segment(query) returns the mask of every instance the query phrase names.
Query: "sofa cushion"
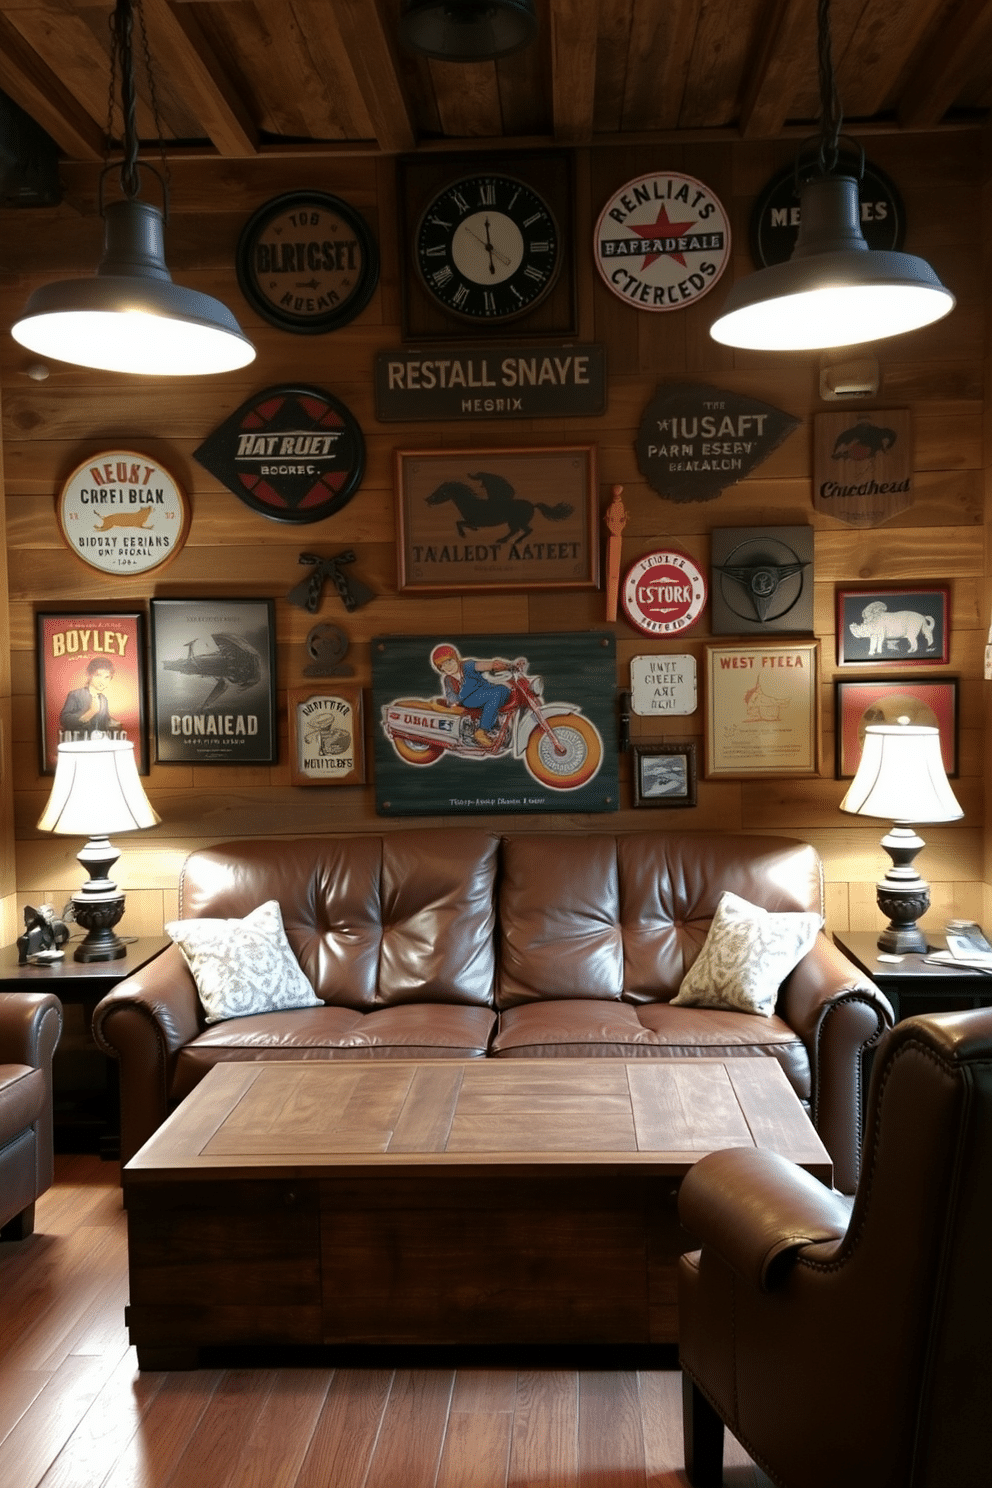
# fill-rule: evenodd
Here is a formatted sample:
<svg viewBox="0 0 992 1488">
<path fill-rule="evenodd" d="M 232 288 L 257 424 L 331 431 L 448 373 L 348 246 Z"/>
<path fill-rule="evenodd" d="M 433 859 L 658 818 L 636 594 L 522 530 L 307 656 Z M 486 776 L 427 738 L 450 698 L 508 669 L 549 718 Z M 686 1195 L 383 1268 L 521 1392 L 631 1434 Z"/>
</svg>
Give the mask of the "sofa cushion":
<svg viewBox="0 0 992 1488">
<path fill-rule="evenodd" d="M 170 1093 L 171 1100 L 183 1099 L 215 1063 L 246 1060 L 301 1060 L 335 1058 L 467 1059 L 486 1056 L 495 1024 L 495 1013 L 489 1008 L 450 1004 L 404 1005 L 363 1014 L 350 1009 L 321 1005 L 316 1008 L 242 1018 L 214 1024 L 178 1052 Z"/>
<path fill-rule="evenodd" d="M 169 922 L 164 927 L 171 938 L 180 947 L 195 982 L 207 1024 L 269 1012 L 318 1006 L 320 1002 L 288 943 L 278 902 L 274 898 L 259 905 L 242 919 L 202 918 Z"/>
<path fill-rule="evenodd" d="M 818 912 L 771 912 L 726 889 L 721 896 L 700 953 L 683 980 L 672 1005 L 734 1010 L 768 1017 L 773 1013 L 781 984 L 811 947 L 823 924 Z"/>
</svg>

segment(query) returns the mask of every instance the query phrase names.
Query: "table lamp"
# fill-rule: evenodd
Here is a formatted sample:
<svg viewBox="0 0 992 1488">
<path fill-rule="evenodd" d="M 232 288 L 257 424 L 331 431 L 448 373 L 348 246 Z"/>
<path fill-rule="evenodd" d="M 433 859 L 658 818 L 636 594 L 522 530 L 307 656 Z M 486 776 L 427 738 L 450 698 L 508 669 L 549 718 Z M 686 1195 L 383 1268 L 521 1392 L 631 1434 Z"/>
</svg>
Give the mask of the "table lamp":
<svg viewBox="0 0 992 1488">
<path fill-rule="evenodd" d="M 37 828 L 62 835 L 85 836 L 88 840 L 77 856 L 89 873 L 89 879 L 71 899 L 76 922 L 88 932 L 73 954 L 76 962 L 110 961 L 126 956 L 127 946 L 113 930 L 124 914 L 125 896 L 108 876 L 120 852 L 108 839 L 109 834 L 148 828 L 161 820 L 144 793 L 137 770 L 133 745 L 127 740 L 95 739 L 58 745 L 55 775 L 49 799 Z"/>
<path fill-rule="evenodd" d="M 842 811 L 893 821 L 893 827 L 880 841 L 893 862 L 877 886 L 877 903 L 890 922 L 877 941 L 879 948 L 890 953 L 927 952 L 926 934 L 915 923 L 930 906 L 930 888 L 912 863 L 924 843 L 909 823 L 932 823 L 958 819 L 964 814 L 949 785 L 943 765 L 939 730 L 934 727 L 898 723 L 889 725 L 870 725 L 866 728 L 860 765 L 840 807 Z"/>
</svg>

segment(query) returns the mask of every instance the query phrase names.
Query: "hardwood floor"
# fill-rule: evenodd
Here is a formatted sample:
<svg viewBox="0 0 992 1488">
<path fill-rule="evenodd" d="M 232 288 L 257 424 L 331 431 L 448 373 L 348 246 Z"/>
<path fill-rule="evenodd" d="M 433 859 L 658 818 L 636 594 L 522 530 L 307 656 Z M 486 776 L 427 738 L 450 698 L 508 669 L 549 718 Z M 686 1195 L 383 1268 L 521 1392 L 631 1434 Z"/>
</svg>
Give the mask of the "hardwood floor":
<svg viewBox="0 0 992 1488">
<path fill-rule="evenodd" d="M 57 1157 L 56 1185 L 38 1204 L 36 1234 L 25 1242 L 0 1244 L 0 1485 L 21 1488 L 673 1488 L 684 1483 L 678 1369 L 632 1367 L 605 1357 L 444 1358 L 395 1350 L 372 1355 L 216 1357 L 207 1368 L 185 1373 L 138 1373 L 122 1320 L 127 1295 L 126 1234 L 116 1166 L 86 1155 Z M 725 1482 L 733 1488 L 770 1488 L 769 1481 L 728 1435 Z"/>
</svg>

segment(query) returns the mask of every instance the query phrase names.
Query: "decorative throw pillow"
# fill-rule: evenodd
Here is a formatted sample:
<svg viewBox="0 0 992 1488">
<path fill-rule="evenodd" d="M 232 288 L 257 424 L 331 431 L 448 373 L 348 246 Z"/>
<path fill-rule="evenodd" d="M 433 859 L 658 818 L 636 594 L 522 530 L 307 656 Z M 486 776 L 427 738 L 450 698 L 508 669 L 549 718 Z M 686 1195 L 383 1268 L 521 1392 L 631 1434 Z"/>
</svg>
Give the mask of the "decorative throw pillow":
<svg viewBox="0 0 992 1488">
<path fill-rule="evenodd" d="M 320 1002 L 287 941 L 278 901 L 270 899 L 249 913 L 244 919 L 201 918 L 167 923 L 164 930 L 181 949 L 194 979 L 207 1023 L 272 1011 L 319 1006 Z"/>
<path fill-rule="evenodd" d="M 822 925 L 822 917 L 816 912 L 772 912 L 752 904 L 729 891 L 723 892 L 701 950 L 682 982 L 672 1005 L 709 1007 L 771 1016 L 774 1011 L 780 984 L 811 947 Z"/>
</svg>

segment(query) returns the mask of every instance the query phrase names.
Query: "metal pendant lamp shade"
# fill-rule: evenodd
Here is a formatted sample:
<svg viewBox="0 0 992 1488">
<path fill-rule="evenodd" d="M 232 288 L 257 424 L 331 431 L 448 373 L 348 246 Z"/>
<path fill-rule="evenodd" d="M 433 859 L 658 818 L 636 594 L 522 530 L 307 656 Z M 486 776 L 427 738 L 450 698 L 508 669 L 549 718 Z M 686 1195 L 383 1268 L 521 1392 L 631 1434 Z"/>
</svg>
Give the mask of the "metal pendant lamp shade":
<svg viewBox="0 0 992 1488">
<path fill-rule="evenodd" d="M 144 375 L 194 375 L 234 370 L 251 362 L 256 352 L 231 312 L 216 298 L 174 284 L 164 259 L 163 215 L 158 208 L 136 198 L 111 203 L 104 209 L 105 253 L 93 278 L 58 282 L 38 288 L 29 298 L 22 317 L 11 329 L 16 341 L 39 355 L 96 369 Z"/>
<path fill-rule="evenodd" d="M 493 60 L 520 50 L 534 40 L 538 27 L 534 0 L 406 0 L 399 24 L 400 39 L 410 48 L 436 60 L 462 62 Z"/>
<path fill-rule="evenodd" d="M 134 14 L 138 12 L 144 34 L 141 0 L 116 0 L 112 21 L 111 102 L 107 131 L 108 147 L 113 133 L 113 83 L 120 68 L 123 159 L 119 168 L 123 200 L 103 204 L 103 179 L 112 166 L 106 165 L 100 181 L 101 212 L 105 229 L 104 254 L 93 278 L 57 282 L 36 289 L 12 330 L 13 339 L 40 356 L 106 371 L 155 376 L 186 376 L 230 371 L 252 362 L 256 351 L 227 307 L 211 296 L 173 284 L 164 256 L 164 213 L 139 198 L 140 176 L 135 111 L 136 97 L 132 37 Z M 148 83 L 161 140 L 152 72 L 148 63 Z M 167 208 L 169 187 L 162 181 Z"/>
<path fill-rule="evenodd" d="M 940 319 L 954 307 L 955 298 L 924 259 L 906 253 L 870 249 L 861 231 L 858 183 L 853 177 L 829 175 L 812 178 L 800 188 L 800 230 L 795 248 L 789 261 L 763 269 L 738 282 L 727 297 L 722 314 L 710 328 L 711 337 L 725 345 L 756 350 L 802 350 L 859 344 L 914 330 Z"/>
</svg>

